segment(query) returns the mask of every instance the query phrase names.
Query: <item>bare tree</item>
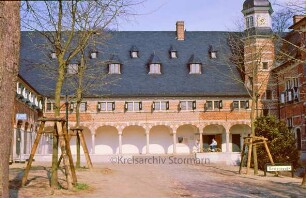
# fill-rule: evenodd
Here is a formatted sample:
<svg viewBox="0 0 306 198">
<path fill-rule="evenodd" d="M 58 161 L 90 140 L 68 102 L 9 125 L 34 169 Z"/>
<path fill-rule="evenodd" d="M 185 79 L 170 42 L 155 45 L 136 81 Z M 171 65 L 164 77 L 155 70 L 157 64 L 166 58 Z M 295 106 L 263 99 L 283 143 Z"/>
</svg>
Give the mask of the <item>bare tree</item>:
<svg viewBox="0 0 306 198">
<path fill-rule="evenodd" d="M 74 59 L 87 45 L 92 35 L 103 31 L 120 16 L 124 16 L 130 13 L 128 9 L 136 3 L 131 0 L 110 0 L 84 1 L 76 0 L 70 1 L 58 0 L 60 1 L 29 2 L 24 6 L 22 21 L 24 27 L 29 30 L 39 32 L 45 39 L 56 55 L 56 83 L 54 91 L 55 105 L 54 103 L 55 116 L 60 116 L 60 103 L 63 85 L 68 65 L 75 60 Z M 51 185 L 55 187 L 58 186 L 57 173 L 58 153 L 57 146 L 53 146 L 52 168 Z M 58 145 L 57 138 L 53 138 L 53 145 Z"/>
<path fill-rule="evenodd" d="M 20 2 L 16 1 L 0 1 L 0 48 L 1 46 L 0 55 L 0 109 L 1 113 L 0 126 L 0 173 L 0 197 L 9 197 L 9 157 L 11 140 L 13 128 L 12 122 L 13 116 L 14 102 L 18 70 L 19 59 L 20 39 L 20 16 L 19 12 L 20 6 Z"/>
</svg>

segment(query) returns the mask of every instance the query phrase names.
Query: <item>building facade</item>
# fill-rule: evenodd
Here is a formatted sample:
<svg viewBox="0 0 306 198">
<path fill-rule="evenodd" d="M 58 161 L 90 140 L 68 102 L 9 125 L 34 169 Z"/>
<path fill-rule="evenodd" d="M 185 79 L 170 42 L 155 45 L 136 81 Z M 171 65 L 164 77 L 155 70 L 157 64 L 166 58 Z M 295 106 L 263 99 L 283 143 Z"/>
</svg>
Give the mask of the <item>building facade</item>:
<svg viewBox="0 0 306 198">
<path fill-rule="evenodd" d="M 278 98 L 279 94 L 274 85 L 276 81 L 271 72 L 275 65 L 275 51 L 272 37 L 271 22 L 272 7 L 268 0 L 246 0 L 243 5 L 243 13 L 245 17 L 245 32 L 240 38 L 244 42 L 242 57 L 244 70 L 239 69 L 232 59 L 232 49 L 228 39 L 232 34 L 239 35 L 231 32 L 186 31 L 182 20 L 176 23 L 176 31 L 158 32 L 109 32 L 108 39 L 100 38 L 98 34 L 87 48 L 88 57 L 85 84 L 90 84 L 83 93 L 83 100 L 80 107 L 80 122 L 84 132 L 88 148 L 92 155 L 135 154 L 186 154 L 207 151 L 213 138 L 217 141 L 219 149 L 223 152 L 233 153 L 241 151 L 243 140 L 251 131 L 251 122 L 250 117 L 252 101 L 252 95 L 249 90 L 250 86 L 254 86 L 258 89 L 256 107 L 258 114 L 263 115 L 270 114 L 283 115 L 279 108 Z M 56 73 L 54 69 L 57 62 L 56 55 L 50 47 L 44 47 L 49 43 L 37 33 L 22 32 L 21 45 L 21 60 L 20 75 L 24 78 L 44 96 L 43 107 L 43 116 L 53 117 L 54 103 L 53 97 Z M 75 91 L 73 82 L 78 73 L 79 61 L 76 57 L 67 66 L 67 79 L 63 88 L 63 95 L 69 95 L 69 126 L 73 127 L 76 123 L 75 110 Z M 51 154 L 52 138 L 48 136 L 41 146 L 42 150 L 40 154 Z M 63 96 L 61 116 L 65 117 L 65 101 Z M 76 144 L 72 138 L 71 146 L 74 153 Z M 44 130 L 53 130 L 51 125 Z M 253 72 L 256 67 L 258 72 Z"/>
</svg>

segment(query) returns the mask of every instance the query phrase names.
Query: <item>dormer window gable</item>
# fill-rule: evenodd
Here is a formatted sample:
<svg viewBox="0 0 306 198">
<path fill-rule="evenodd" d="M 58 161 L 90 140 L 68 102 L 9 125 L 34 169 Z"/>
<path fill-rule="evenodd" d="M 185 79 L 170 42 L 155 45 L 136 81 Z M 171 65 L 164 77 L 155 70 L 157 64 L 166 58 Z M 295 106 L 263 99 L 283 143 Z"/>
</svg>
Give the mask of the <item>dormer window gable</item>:
<svg viewBox="0 0 306 198">
<path fill-rule="evenodd" d="M 50 56 L 51 59 L 56 59 L 57 58 L 56 53 L 57 52 L 51 51 Z"/>
<path fill-rule="evenodd" d="M 148 74 L 161 74 L 161 62 L 158 56 L 154 53 L 154 55 L 153 53 L 148 64 L 149 66 L 149 70 Z"/>
<path fill-rule="evenodd" d="M 173 59 L 177 58 L 177 51 L 172 45 L 169 51 L 170 58 Z"/>
<path fill-rule="evenodd" d="M 121 74 L 121 61 L 117 55 L 112 55 L 108 64 L 109 72 L 109 74 Z"/>
<path fill-rule="evenodd" d="M 200 74 L 203 72 L 201 71 L 202 65 L 201 60 L 199 59 L 193 55 L 192 55 L 190 59 L 189 60 L 188 65 L 190 70 L 189 74 Z"/>
<path fill-rule="evenodd" d="M 210 59 L 216 59 L 217 57 L 217 53 L 218 51 L 216 49 L 215 50 L 211 44 L 209 47 L 209 50 L 208 51 Z"/>
<path fill-rule="evenodd" d="M 93 50 L 91 50 L 90 53 L 90 59 L 96 59 L 98 55 L 98 51 L 95 49 Z"/>
<path fill-rule="evenodd" d="M 136 46 L 132 46 L 131 51 L 130 49 L 130 54 L 131 58 L 139 58 L 139 51 L 137 47 Z"/>
</svg>

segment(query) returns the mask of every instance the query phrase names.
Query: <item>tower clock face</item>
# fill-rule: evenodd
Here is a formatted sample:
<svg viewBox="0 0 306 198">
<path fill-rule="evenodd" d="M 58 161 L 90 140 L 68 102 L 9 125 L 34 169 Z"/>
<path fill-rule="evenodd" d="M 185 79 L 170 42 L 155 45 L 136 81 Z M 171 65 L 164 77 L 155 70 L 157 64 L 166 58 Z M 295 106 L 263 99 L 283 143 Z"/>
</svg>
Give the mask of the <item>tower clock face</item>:
<svg viewBox="0 0 306 198">
<path fill-rule="evenodd" d="M 260 15 L 257 19 L 258 25 L 261 26 L 267 25 L 267 19 L 265 17 L 261 16 Z"/>
</svg>

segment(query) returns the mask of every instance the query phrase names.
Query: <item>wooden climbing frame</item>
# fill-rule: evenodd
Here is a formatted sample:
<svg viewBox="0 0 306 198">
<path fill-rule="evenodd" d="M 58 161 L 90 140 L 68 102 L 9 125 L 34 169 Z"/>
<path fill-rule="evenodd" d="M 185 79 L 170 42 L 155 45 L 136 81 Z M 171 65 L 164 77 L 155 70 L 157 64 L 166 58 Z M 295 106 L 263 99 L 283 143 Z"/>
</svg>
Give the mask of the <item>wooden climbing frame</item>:
<svg viewBox="0 0 306 198">
<path fill-rule="evenodd" d="M 63 158 L 65 173 L 67 184 L 68 189 L 72 189 L 73 185 L 77 183 L 77 179 L 74 166 L 68 137 L 68 133 L 66 129 L 65 124 L 66 120 L 64 118 L 60 118 L 56 117 L 58 118 L 41 118 L 37 120 L 41 122 L 30 154 L 29 158 L 22 180 L 22 186 L 25 186 L 27 181 L 28 176 L 33 160 L 35 154 L 43 133 L 47 133 L 44 131 L 45 123 L 48 122 L 53 122 L 54 124 L 53 138 L 58 138 L 61 150 L 61 155 Z M 53 167 L 55 163 L 52 163 L 52 170 L 57 170 L 57 167 Z M 58 148 L 58 145 L 53 145 L 53 148 Z M 53 149 L 53 154 L 58 151 Z M 53 186 L 52 185 L 52 181 L 51 183 L 51 187 L 55 187 Z M 57 152 L 56 155 L 57 157 Z M 51 176 L 52 178 L 52 173 Z"/>
<path fill-rule="evenodd" d="M 244 141 L 243 148 L 241 152 L 241 161 L 239 170 L 239 174 L 241 174 L 242 167 L 244 156 L 245 158 L 245 149 L 248 148 L 247 168 L 246 173 L 247 175 L 248 173 L 250 168 L 251 162 L 251 158 L 252 150 L 254 146 L 261 145 L 263 144 L 268 155 L 269 159 L 272 165 L 274 162 L 272 158 L 272 156 L 268 147 L 267 142 L 268 139 L 263 137 L 253 136 L 247 136 L 249 137 L 244 137 Z"/>
<path fill-rule="evenodd" d="M 88 150 L 87 146 L 83 132 L 83 129 L 79 127 L 74 127 L 76 128 L 71 128 L 69 129 L 73 132 L 69 134 L 68 135 L 68 140 L 70 141 L 73 135 L 77 137 L 77 142 L 81 143 L 84 153 L 86 159 L 87 165 L 90 170 L 92 170 L 93 166 L 91 160 Z M 80 156 L 80 144 L 78 143 L 77 144 L 77 158 Z M 63 157 L 61 154 L 58 164 L 60 164 Z M 76 161 L 80 161 L 80 159 L 77 159 L 78 160 Z"/>
</svg>

